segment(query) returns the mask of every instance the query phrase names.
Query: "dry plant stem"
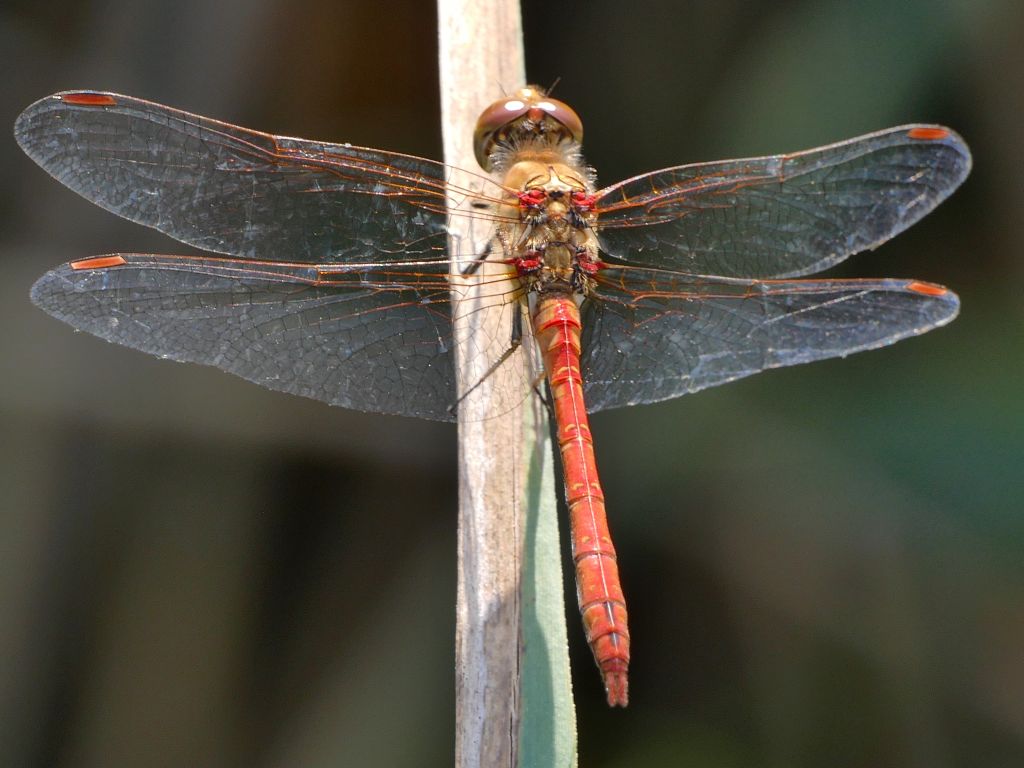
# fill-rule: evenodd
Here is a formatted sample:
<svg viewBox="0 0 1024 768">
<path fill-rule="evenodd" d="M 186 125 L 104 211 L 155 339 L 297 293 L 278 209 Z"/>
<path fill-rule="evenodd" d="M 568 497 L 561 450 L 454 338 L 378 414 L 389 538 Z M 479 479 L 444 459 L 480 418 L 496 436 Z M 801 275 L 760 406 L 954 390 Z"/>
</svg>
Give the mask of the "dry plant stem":
<svg viewBox="0 0 1024 768">
<path fill-rule="evenodd" d="M 519 408 L 507 411 L 499 418 L 491 418 L 499 401 L 507 405 L 505 372 L 526 364 L 519 352 L 476 386 L 507 345 L 480 342 L 508 337 L 507 316 L 499 310 L 479 312 L 480 302 L 470 289 L 460 288 L 453 302 L 459 393 L 471 391 L 459 404 L 459 510 L 456 654 L 456 766 L 516 766 L 518 722 L 518 651 L 520 632 L 519 584 L 523 549 L 522 414 Z M 505 90 L 522 86 L 525 76 L 518 0 L 439 0 L 440 68 L 445 163 L 457 168 L 477 168 L 472 149 L 472 131 L 480 111 Z M 484 222 L 465 216 L 452 217 L 449 249 L 461 260 L 485 253 L 490 232 Z M 479 179 L 452 179 L 455 186 L 479 187 Z M 453 198 L 450 208 L 461 202 Z"/>
</svg>

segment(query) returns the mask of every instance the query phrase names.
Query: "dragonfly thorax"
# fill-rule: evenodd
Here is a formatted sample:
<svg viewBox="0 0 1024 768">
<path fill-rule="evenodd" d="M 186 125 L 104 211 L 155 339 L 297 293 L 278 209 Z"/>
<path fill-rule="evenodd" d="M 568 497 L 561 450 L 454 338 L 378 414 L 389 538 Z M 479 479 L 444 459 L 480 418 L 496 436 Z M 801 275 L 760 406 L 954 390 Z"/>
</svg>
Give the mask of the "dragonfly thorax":
<svg viewBox="0 0 1024 768">
<path fill-rule="evenodd" d="M 589 189 L 586 170 L 547 158 L 539 159 L 532 158 L 518 161 L 509 168 L 504 180 L 509 192 L 505 205 L 503 220 L 509 222 L 498 226 L 498 239 L 527 289 L 534 292 L 558 292 L 588 295 L 593 289 L 591 276 L 600 265 L 597 256 L 597 240 L 592 227 L 596 220 L 593 197 Z"/>
</svg>

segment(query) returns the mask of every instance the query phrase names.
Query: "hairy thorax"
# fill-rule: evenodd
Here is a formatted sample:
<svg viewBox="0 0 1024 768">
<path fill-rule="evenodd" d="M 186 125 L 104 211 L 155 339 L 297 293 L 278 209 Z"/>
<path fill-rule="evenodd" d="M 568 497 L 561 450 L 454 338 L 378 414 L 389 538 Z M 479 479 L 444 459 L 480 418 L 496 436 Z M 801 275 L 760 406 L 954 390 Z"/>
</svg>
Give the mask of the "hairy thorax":
<svg viewBox="0 0 1024 768">
<path fill-rule="evenodd" d="M 516 161 L 507 168 L 503 181 L 508 192 L 502 206 L 501 220 L 507 222 L 498 227 L 497 235 L 525 287 L 534 293 L 569 292 L 581 298 L 593 291 L 592 275 L 601 267 L 598 257 L 597 239 L 592 228 L 596 220 L 593 197 L 586 168 L 567 163 L 561 153 L 547 148 L 534 152 L 519 152 Z"/>
</svg>

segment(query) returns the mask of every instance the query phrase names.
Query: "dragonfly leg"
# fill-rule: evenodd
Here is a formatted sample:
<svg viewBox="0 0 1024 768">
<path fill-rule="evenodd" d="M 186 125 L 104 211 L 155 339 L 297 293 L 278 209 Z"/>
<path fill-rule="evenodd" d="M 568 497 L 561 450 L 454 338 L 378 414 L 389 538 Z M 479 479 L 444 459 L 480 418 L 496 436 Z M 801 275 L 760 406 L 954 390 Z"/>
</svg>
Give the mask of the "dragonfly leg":
<svg viewBox="0 0 1024 768">
<path fill-rule="evenodd" d="M 554 418 L 549 388 L 546 385 L 547 377 L 546 372 L 542 371 L 533 378 L 531 384 L 531 388 L 541 401 L 548 411 L 549 417 Z M 512 334 L 510 340 L 511 350 L 518 348 L 522 343 L 523 331 L 523 322 L 524 312 L 516 312 L 513 318 Z"/>
<path fill-rule="evenodd" d="M 547 386 L 543 386 L 546 382 L 546 374 L 539 374 L 534 380 L 532 384 L 532 389 L 548 412 L 549 418 L 554 419 L 553 402 L 550 396 L 550 391 Z"/>
<path fill-rule="evenodd" d="M 486 261 L 492 252 L 492 241 L 489 241 L 481 254 L 473 258 L 465 268 L 460 271 L 463 276 L 469 276 L 475 274 L 485 260 Z"/>
<path fill-rule="evenodd" d="M 521 338 L 514 338 L 507 349 L 500 356 L 481 376 L 477 381 L 458 397 L 456 401 L 447 408 L 448 412 L 453 415 L 457 412 L 458 406 L 465 398 L 480 386 L 507 360 L 512 356 L 521 345 Z"/>
</svg>

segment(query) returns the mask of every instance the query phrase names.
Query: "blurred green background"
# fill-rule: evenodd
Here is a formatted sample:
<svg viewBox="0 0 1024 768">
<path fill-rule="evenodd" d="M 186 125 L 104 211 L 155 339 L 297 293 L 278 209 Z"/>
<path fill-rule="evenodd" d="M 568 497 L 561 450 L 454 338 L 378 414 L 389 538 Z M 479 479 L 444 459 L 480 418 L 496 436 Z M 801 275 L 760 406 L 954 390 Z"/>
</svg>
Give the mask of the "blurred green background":
<svg viewBox="0 0 1024 768">
<path fill-rule="evenodd" d="M 859 255 L 833 274 L 913 277 L 949 285 L 962 296 L 962 315 L 953 325 L 883 351 L 761 375 L 673 402 L 598 415 L 592 420 L 633 623 L 633 684 L 629 710 L 608 711 L 570 599 L 569 618 L 583 766 L 970 767 L 1024 766 L 1024 338 L 1020 280 L 1024 275 L 1024 6 L 1016 0 L 715 1 L 550 3 L 527 0 L 524 10 L 529 77 L 573 105 L 585 121 L 587 155 L 603 182 L 682 162 L 796 150 L 911 121 L 943 122 L 959 130 L 973 149 L 976 168 L 962 190 L 925 221 L 873 253 Z M 15 766 L 445 766 L 452 758 L 456 469 L 453 427 L 350 412 L 267 391 L 212 369 L 166 363 L 74 332 L 31 306 L 27 292 L 35 277 L 60 262 L 112 251 L 183 250 L 157 233 L 116 219 L 59 186 L 20 153 L 10 136 L 0 143 L 0 322 L 0 764 Z M 10 126 L 22 107 L 55 90 L 91 87 L 125 92 L 264 130 L 440 157 L 435 14 L 430 3 L 165 0 L 8 2 L 0 10 L 0 124 Z"/>
</svg>

